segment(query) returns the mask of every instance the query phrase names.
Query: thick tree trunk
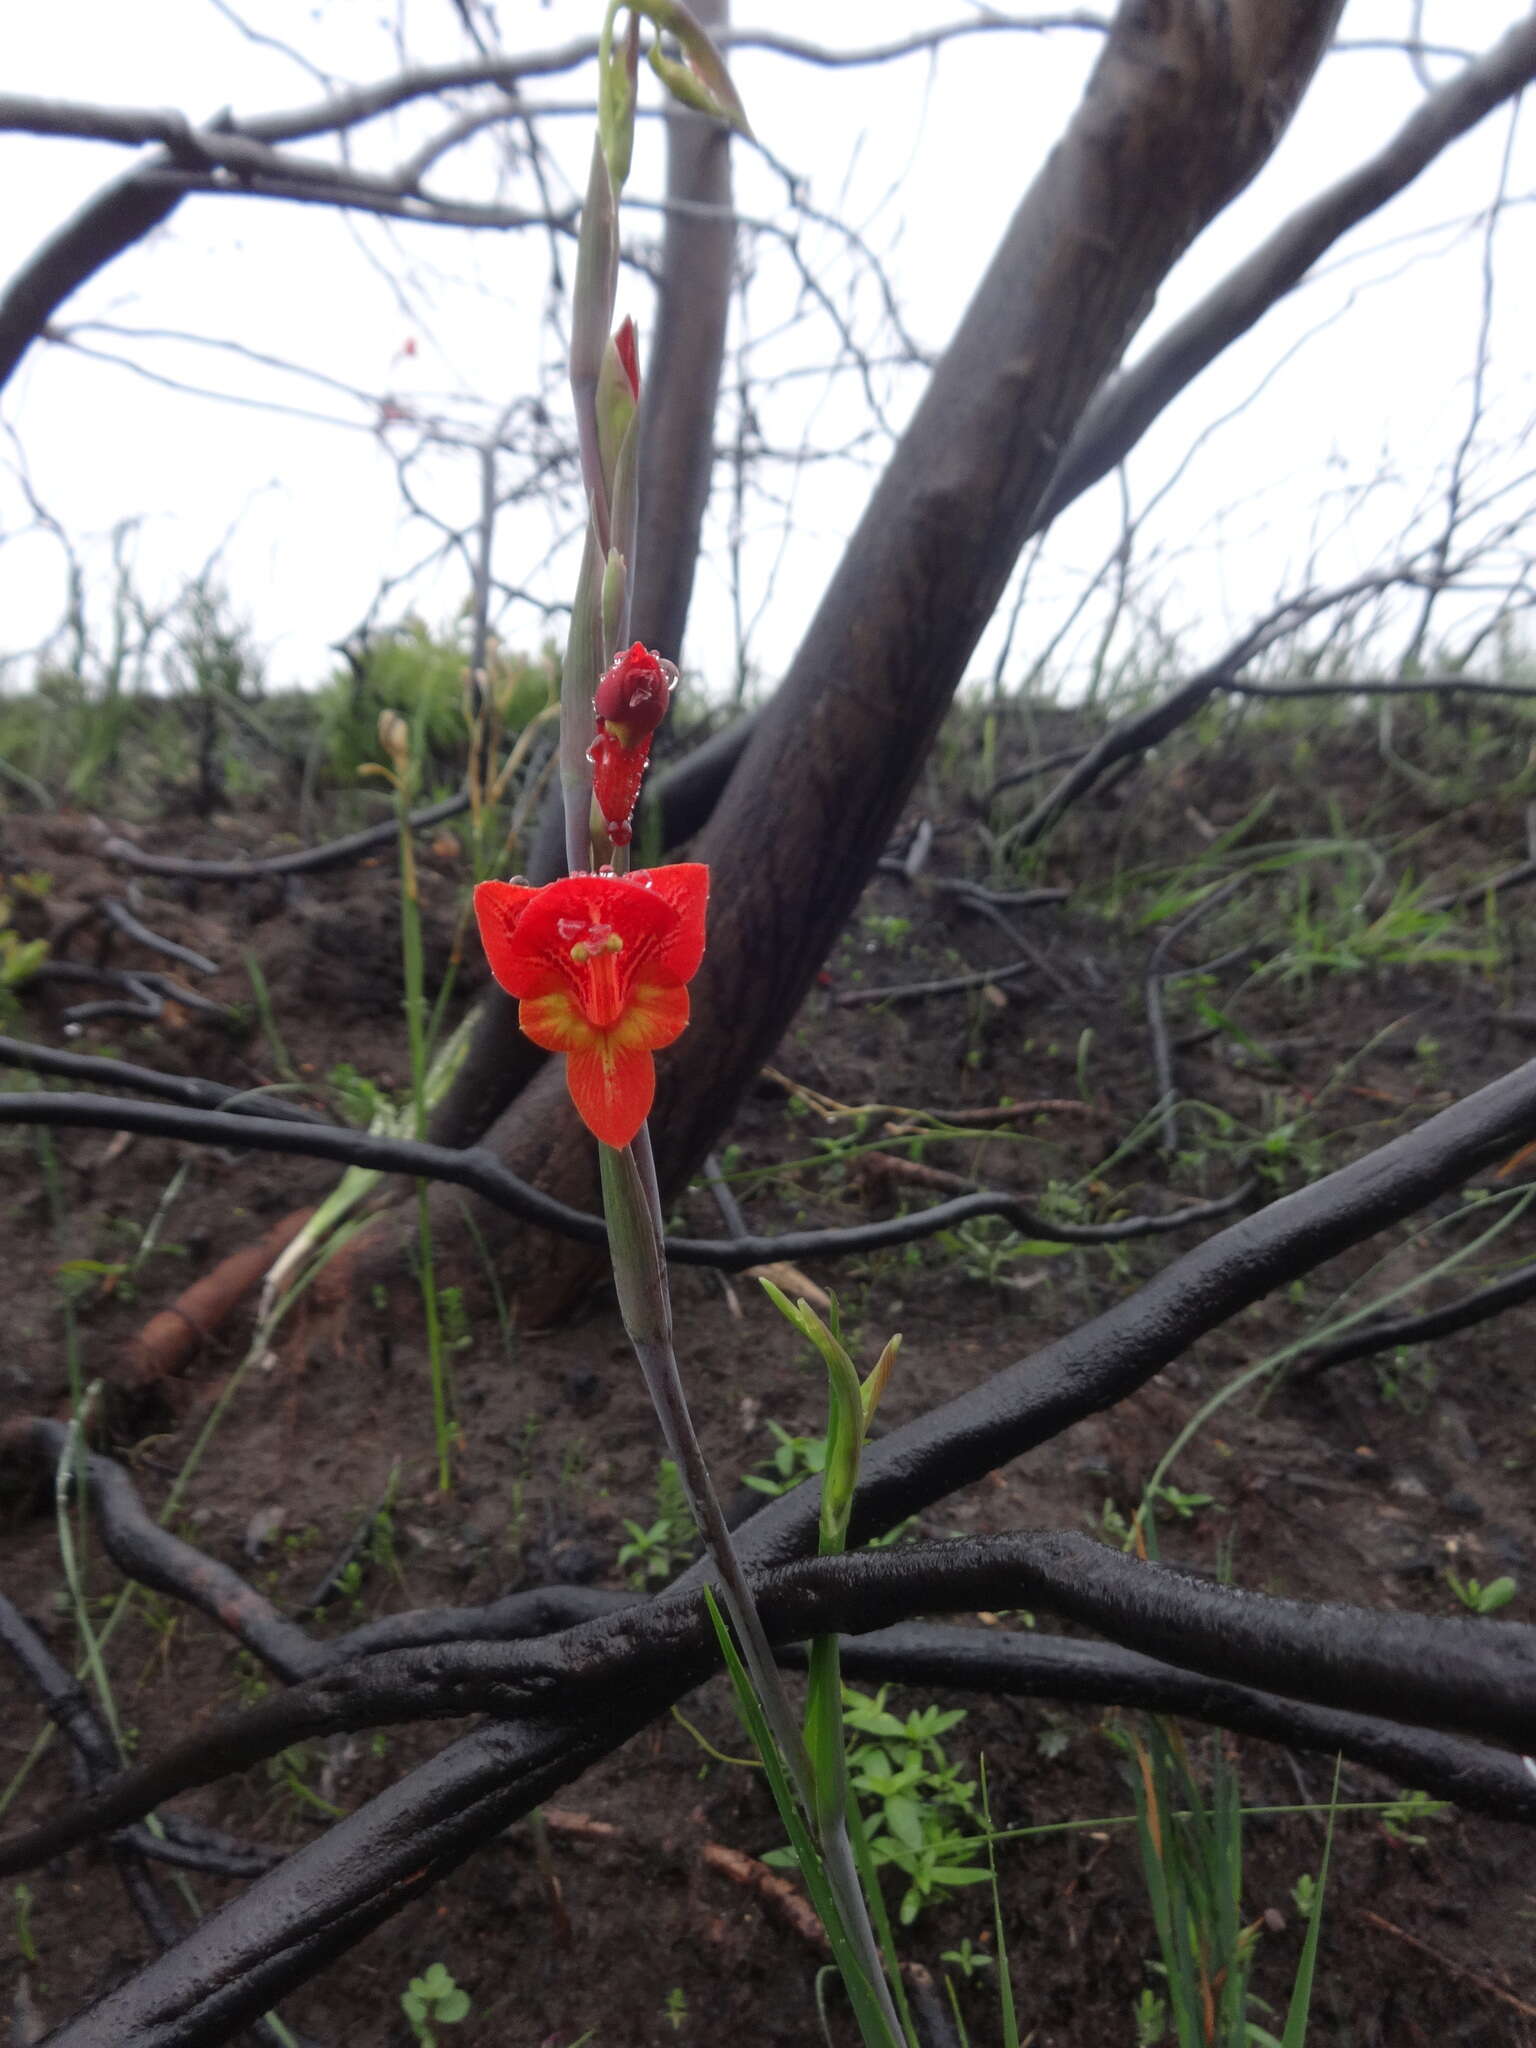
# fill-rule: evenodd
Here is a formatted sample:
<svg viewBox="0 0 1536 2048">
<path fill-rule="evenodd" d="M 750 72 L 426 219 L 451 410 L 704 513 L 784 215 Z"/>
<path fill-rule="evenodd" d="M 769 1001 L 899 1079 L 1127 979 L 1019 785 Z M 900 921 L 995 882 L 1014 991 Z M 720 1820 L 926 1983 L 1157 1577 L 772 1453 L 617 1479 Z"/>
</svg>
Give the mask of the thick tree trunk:
<svg viewBox="0 0 1536 2048">
<path fill-rule="evenodd" d="M 714 460 L 714 429 L 728 318 L 735 248 L 729 130 L 669 103 L 667 118 L 667 192 L 674 209 L 666 214 L 655 342 L 644 349 L 645 383 L 641 423 L 641 501 L 644 513 L 636 565 L 631 627 L 633 637 L 680 663 Z M 711 32 L 729 24 L 729 0 L 695 0 L 691 11 Z"/>
<path fill-rule="evenodd" d="M 1291 117 L 1332 33 L 1342 0 L 1126 0 L 1075 117 L 1022 204 L 849 544 L 786 680 L 760 719 L 697 851 L 712 867 L 710 946 L 694 989 L 694 1021 L 686 1038 L 662 1060 L 654 1132 L 662 1189 L 674 1189 L 701 1160 L 786 1028 L 878 859 L 1080 417 L 1146 314 L 1165 275 L 1198 232 L 1258 171 Z M 512 1169 L 572 1202 L 596 1205 L 594 1149 L 569 1108 L 558 1063 L 550 1063 L 499 1122 L 487 1142 Z M 512 1284 L 531 1287 L 530 1307 L 550 1311 L 592 1268 L 582 1251 L 528 1235 L 512 1258 Z"/>
</svg>

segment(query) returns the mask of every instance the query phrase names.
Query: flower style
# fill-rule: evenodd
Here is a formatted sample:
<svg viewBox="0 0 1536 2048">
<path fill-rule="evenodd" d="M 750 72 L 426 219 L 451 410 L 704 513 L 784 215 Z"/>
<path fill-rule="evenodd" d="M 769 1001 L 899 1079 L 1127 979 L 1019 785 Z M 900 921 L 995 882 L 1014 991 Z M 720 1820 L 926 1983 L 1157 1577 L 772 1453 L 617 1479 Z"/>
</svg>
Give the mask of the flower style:
<svg viewBox="0 0 1536 2048">
<path fill-rule="evenodd" d="M 677 674 L 675 666 L 637 642 L 615 659 L 599 682 L 594 698 L 594 712 L 599 729 L 588 754 L 594 770 L 594 797 L 613 846 L 626 846 L 632 838 L 631 820 L 648 759 L 652 735 L 666 713 Z"/>
<path fill-rule="evenodd" d="M 702 863 L 680 863 L 618 877 L 606 872 L 570 876 L 540 888 L 492 881 L 477 886 L 474 908 L 493 977 L 520 1005 L 519 1026 L 536 1045 L 566 1054 L 568 1086 L 577 1112 L 597 1138 L 616 1149 L 631 1143 L 649 1113 L 655 1090 L 653 1051 L 674 1043 L 689 1022 L 687 983 L 698 969 L 704 949 L 708 870 Z"/>
</svg>

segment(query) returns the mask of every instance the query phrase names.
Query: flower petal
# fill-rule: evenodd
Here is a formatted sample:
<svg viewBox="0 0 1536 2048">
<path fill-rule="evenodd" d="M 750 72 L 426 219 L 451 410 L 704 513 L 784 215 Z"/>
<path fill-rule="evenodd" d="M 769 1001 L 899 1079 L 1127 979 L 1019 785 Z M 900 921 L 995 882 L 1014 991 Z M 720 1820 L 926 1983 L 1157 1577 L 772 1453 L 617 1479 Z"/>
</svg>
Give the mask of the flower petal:
<svg viewBox="0 0 1536 2048">
<path fill-rule="evenodd" d="M 534 1044 L 548 1051 L 562 1052 L 591 1050 L 602 1042 L 602 1037 L 587 1021 L 575 999 L 568 989 L 562 987 L 534 997 L 523 997 L 519 1010 L 519 1024 L 522 1031 Z"/>
<path fill-rule="evenodd" d="M 629 1004 L 622 1018 L 607 1036 L 620 1047 L 637 1047 L 653 1051 L 669 1046 L 679 1038 L 689 1022 L 690 1002 L 687 988 L 642 978 L 633 985 Z"/>
<path fill-rule="evenodd" d="M 534 1043 L 549 1051 L 600 1051 L 609 1046 L 617 1053 L 656 1050 L 674 1043 L 688 1025 L 690 1006 L 686 989 L 668 984 L 643 981 L 635 985 L 623 1015 L 607 1030 L 594 1027 L 571 992 L 562 988 L 534 998 L 523 998 L 519 1013 L 520 1029 Z"/>
<path fill-rule="evenodd" d="M 637 971 L 674 933 L 678 914 L 663 894 L 608 875 L 581 875 L 564 878 L 536 892 L 537 900 L 522 915 L 516 935 L 516 948 L 522 955 L 534 954 L 564 969 L 568 966 L 571 946 L 589 925 L 606 925 L 619 935 Z"/>
<path fill-rule="evenodd" d="M 474 906 L 482 942 L 493 976 L 508 994 L 516 996 L 534 992 L 526 986 L 530 961 L 518 938 L 525 911 L 542 892 L 524 885 L 494 881 L 480 883 L 474 891 Z"/>
<path fill-rule="evenodd" d="M 599 1140 L 618 1149 L 633 1141 L 649 1113 L 655 1092 L 655 1063 L 647 1050 L 617 1048 L 611 1040 L 595 1051 L 568 1053 L 566 1061 L 567 1083 L 577 1114 Z"/>
<path fill-rule="evenodd" d="M 640 872 L 648 877 L 650 891 L 676 910 L 679 922 L 655 958 L 657 966 L 683 983 L 691 979 L 700 965 L 705 945 L 706 909 L 709 890 L 709 868 L 703 863 L 678 863 Z"/>
</svg>

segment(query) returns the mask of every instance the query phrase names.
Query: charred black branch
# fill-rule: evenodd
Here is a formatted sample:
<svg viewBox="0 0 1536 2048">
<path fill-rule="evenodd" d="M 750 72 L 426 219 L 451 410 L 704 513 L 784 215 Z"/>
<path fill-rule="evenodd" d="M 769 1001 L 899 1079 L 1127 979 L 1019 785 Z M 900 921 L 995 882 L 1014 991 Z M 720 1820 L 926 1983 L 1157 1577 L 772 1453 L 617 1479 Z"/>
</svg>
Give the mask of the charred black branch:
<svg viewBox="0 0 1536 2048">
<path fill-rule="evenodd" d="M 1082 1622 L 1122 1645 L 1207 1677 L 1313 1704 L 1536 1750 L 1536 1628 L 1465 1617 L 1447 1619 L 1273 1598 L 1123 1555 L 1078 1532 L 1031 1532 L 806 1560 L 761 1574 L 753 1585 L 770 1641 L 879 1629 L 913 1614 L 1025 1605 Z M 666 1689 L 673 1698 L 709 1676 L 718 1661 L 715 1636 L 702 1599 L 667 1597 L 596 1617 L 556 1634 L 523 1641 L 443 1642 L 356 1658 L 214 1723 L 150 1764 L 128 1771 L 50 1822 L 0 1844 L 0 1873 L 16 1870 L 141 1817 L 170 1798 L 320 1735 L 487 1712 L 501 1720 L 579 1719 L 611 1699 Z"/>
<path fill-rule="evenodd" d="M 141 872 L 197 881 L 243 881 L 316 872 L 346 864 L 380 846 L 393 843 L 399 833 L 399 821 L 392 819 L 331 842 L 301 851 L 255 859 L 201 860 L 145 852 L 121 836 L 108 838 L 99 849 L 102 856 Z M 408 814 L 411 829 L 421 829 L 456 816 L 469 808 L 469 791 L 461 790 L 454 795 Z"/>
<path fill-rule="evenodd" d="M 0 1096 L 0 1122 L 79 1128 L 101 1128 L 307 1156 L 460 1185 L 520 1219 L 587 1244 L 606 1244 L 606 1227 L 599 1217 L 551 1198 L 518 1178 L 482 1147 L 458 1149 L 379 1136 L 338 1126 L 270 1120 L 259 1115 L 131 1102 L 121 1098 L 38 1092 Z M 999 1216 L 1031 1235 L 1062 1243 L 1093 1244 L 1121 1242 L 1201 1224 L 1231 1213 L 1252 1191 L 1247 1183 L 1228 1196 L 1154 1216 L 1141 1214 L 1094 1226 L 1052 1222 L 1009 1191 L 981 1191 L 905 1216 L 860 1226 L 721 1239 L 667 1238 L 666 1249 L 672 1261 L 732 1272 L 776 1260 L 856 1254 L 914 1241 L 978 1216 Z"/>
</svg>

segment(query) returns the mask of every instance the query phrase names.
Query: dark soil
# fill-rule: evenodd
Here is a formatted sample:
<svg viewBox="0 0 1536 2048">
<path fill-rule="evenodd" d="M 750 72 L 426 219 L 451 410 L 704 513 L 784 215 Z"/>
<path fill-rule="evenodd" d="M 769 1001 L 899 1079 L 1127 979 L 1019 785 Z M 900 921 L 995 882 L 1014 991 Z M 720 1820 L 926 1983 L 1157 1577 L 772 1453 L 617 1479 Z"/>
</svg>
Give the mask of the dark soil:
<svg viewBox="0 0 1536 2048">
<path fill-rule="evenodd" d="M 982 751 L 973 722 L 945 740 L 910 818 L 936 828 L 925 875 L 1073 887 L 1067 904 L 1011 913 L 1052 970 L 947 996 L 847 1007 L 839 995 L 1012 963 L 1022 948 L 943 893 L 882 873 L 722 1151 L 753 1229 L 852 1221 L 938 1196 L 892 1178 L 870 1151 L 914 1156 L 908 1113 L 1038 1100 L 1048 1105 L 1003 1132 L 925 1142 L 921 1164 L 1035 1193 L 1068 1184 L 1089 1221 L 1221 1194 L 1260 1167 L 1260 1200 L 1368 1150 L 1518 1062 L 1528 1036 L 1530 905 L 1519 890 L 1440 925 L 1392 917 L 1404 878 L 1443 891 L 1522 858 L 1532 729 L 1508 715 L 1428 716 L 1381 749 L 1377 726 L 1308 706 L 1305 717 L 1209 721 L 1073 814 L 1032 867 L 989 866 L 986 842 L 1026 809 L 1028 786 L 987 808 L 975 785 L 1063 742 L 1056 713 Z M 606 1291 L 561 1330 L 500 1332 L 470 1266 L 455 1371 L 461 1440 L 453 1492 L 438 1493 L 421 1332 L 369 1302 L 300 1309 L 220 1420 L 176 1526 L 296 1614 L 374 1508 L 392 1498 L 393 1535 L 316 1627 L 559 1581 L 617 1586 L 626 1519 L 654 1520 L 658 1435 Z M 815 1951 L 701 1858 L 709 1842 L 761 1854 L 781 1838 L 758 1775 L 716 1757 L 744 1744 L 718 1682 L 562 1794 L 541 1846 L 522 1823 L 281 2008 L 286 2022 L 321 2044 L 410 2044 L 399 1994 L 435 1961 L 472 1994 L 471 2016 L 438 2038 L 462 2048 L 815 2040 Z M 1528 1619 L 1536 1586 L 1530 1309 L 1454 1338 L 1240 1398 L 1202 1428 L 1170 1479 L 1212 1503 L 1160 1518 L 1162 1552 L 1266 1591 L 1444 1614 L 1459 1611 L 1443 1574 L 1518 1581 L 1509 1617 Z M 103 1381 L 95 1433 L 158 1508 L 247 1341 L 238 1319 L 175 1380 L 134 1387 L 125 1364 L 132 1336 L 199 1273 L 335 1183 L 326 1166 L 90 1134 L 5 1133 L 5 1409 L 67 1414 L 70 1369 L 61 1281 L 74 1275 L 79 1382 Z M 340 1060 L 389 1089 L 406 1081 L 393 857 L 291 886 L 141 883 L 131 898 L 144 922 L 220 963 L 197 987 L 242 1014 L 226 1023 L 170 1003 L 155 1025 L 103 1019 L 66 1041 L 58 1016 L 77 986 L 29 990 L 12 1031 L 245 1086 L 280 1078 L 241 956 L 259 960 L 288 1060 L 317 1085 Z M 1337 1823 L 1311 2041 L 1354 2048 L 1536 2043 L 1536 1842 L 1522 1829 L 1448 1811 L 1404 1830 L 1362 1813 Z M 1111 1415 L 1083 1425 L 924 1517 L 922 1534 L 1103 1525 L 1107 1503 L 1128 1514 L 1171 1438 L 1236 1370 L 1428 1269 L 1488 1225 L 1457 1197 L 1239 1318 Z M 938 1404 L 1127 1292 L 1192 1239 L 1010 1258 L 997 1230 L 807 1271 L 832 1288 L 866 1362 L 894 1328 L 906 1338 L 885 1421 Z M 1128 2044 L 1156 1945 L 1133 1828 L 1103 1825 L 1016 1842 L 998 1852 L 1022 2029 L 1041 2048 Z M 823 1426 L 822 1385 L 753 1283 L 681 1271 L 675 1285 L 682 1363 L 723 1491 L 773 1452 L 768 1420 L 805 1435 Z M 1000 1827 L 1128 1815 L 1132 1797 L 1100 1712 L 953 1696 L 952 1757 L 985 1761 Z M 80 1851 L 29 1875 L 31 1963 L 8 1902 L 0 1914 L 0 1975 L 53 2025 L 149 1955 L 106 1854 Z M 117 1709 L 137 1756 L 147 1758 L 264 1682 L 213 1623 L 141 1594 L 109 1647 Z M 416 1728 L 327 1741 L 184 1802 L 188 1811 L 265 1844 L 295 1845 L 402 1774 L 455 1731 Z M 1265 869 L 1176 946 L 1178 965 L 1219 964 L 1167 993 L 1184 1109 L 1176 1156 L 1122 1146 L 1155 1099 L 1142 988 L 1151 952 L 1200 860 L 1244 819 L 1243 846 L 1336 848 Z M 5 867 L 53 877 L 20 911 L 63 958 L 94 962 L 104 942 L 92 900 L 128 891 L 83 815 L 8 817 Z M 1249 1819 L 1243 1917 L 1263 1924 L 1255 1983 L 1278 2033 L 1302 1936 L 1291 1888 L 1321 1862 L 1323 1821 L 1306 1814 Z M 0 1523 L 4 1588 L 67 1662 L 77 1657 L 47 1482 L 12 1463 Z M 1332 1761 L 1224 1737 L 1254 1807 L 1327 1801 Z M 144 820 L 144 844 L 194 855 L 278 849 L 286 815 L 258 810 L 193 826 Z M 468 864 L 448 829 L 422 847 L 430 971 L 445 969 Z M 916 1921 L 906 1951 L 936 1971 L 963 1939 L 991 1948 L 989 1893 L 978 1886 Z M 1450 1298 L 1533 1253 L 1527 1218 L 1394 1313 Z M 57 1741 L 8 1807 L 6 1829 L 40 1819 L 72 1795 Z M 4 1669 L 0 1782 L 24 1763 L 44 1718 Z M 991 1971 L 966 1982 L 950 1967 L 973 2042 L 999 2039 Z M 86 1570 L 98 1621 L 121 1583 L 95 1545 Z M 1347 1765 L 1342 1800 L 1391 1799 L 1404 1789 Z M 155 1249 L 128 1275 L 142 1232 L 184 1164 Z M 681 1206 L 690 1232 L 719 1234 L 715 1205 L 698 1189 Z M 191 1889 L 205 1913 L 239 1888 L 198 1876 Z M 173 968 L 115 937 L 114 962 Z M 460 1001 L 484 982 L 466 957 Z"/>
</svg>

